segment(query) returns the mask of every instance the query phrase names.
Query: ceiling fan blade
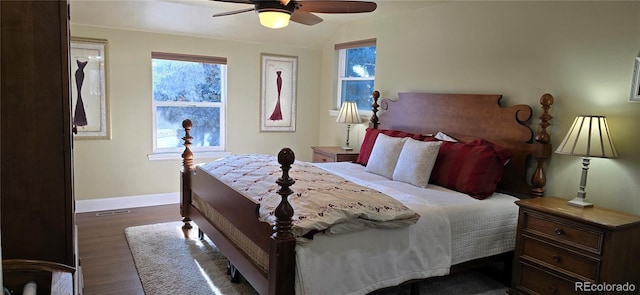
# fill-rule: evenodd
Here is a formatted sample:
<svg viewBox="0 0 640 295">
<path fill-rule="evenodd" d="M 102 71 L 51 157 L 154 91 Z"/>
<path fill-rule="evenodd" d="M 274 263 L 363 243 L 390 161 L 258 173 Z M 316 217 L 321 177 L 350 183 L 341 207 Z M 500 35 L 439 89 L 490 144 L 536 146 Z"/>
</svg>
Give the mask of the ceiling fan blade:
<svg viewBox="0 0 640 295">
<path fill-rule="evenodd" d="M 296 8 L 300 11 L 308 12 L 325 13 L 355 13 L 372 12 L 377 8 L 377 4 L 375 2 L 355 1 L 316 0 L 311 0 L 307 1 L 301 0 L 296 1 L 298 7 Z"/>
<path fill-rule="evenodd" d="M 319 17 L 308 12 L 296 10 L 291 16 L 291 21 L 306 25 L 314 25 L 319 23 L 323 21 L 323 19 Z"/>
<path fill-rule="evenodd" d="M 249 9 L 236 10 L 227 12 L 219 13 L 212 15 L 212 17 L 215 17 L 232 15 L 246 12 L 253 11 L 256 9 L 254 8 L 247 8 Z"/>
</svg>

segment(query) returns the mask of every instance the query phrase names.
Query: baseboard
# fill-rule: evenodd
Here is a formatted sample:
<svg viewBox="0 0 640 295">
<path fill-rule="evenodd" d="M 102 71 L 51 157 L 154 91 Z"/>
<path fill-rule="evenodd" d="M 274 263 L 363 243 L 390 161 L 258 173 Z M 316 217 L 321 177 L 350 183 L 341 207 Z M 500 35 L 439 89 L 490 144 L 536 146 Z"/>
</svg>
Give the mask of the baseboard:
<svg viewBox="0 0 640 295">
<path fill-rule="evenodd" d="M 147 195 L 132 196 L 82 200 L 76 200 L 76 213 L 92 212 L 130 208 L 174 204 L 180 203 L 180 194 L 176 192 L 174 193 L 157 194 Z"/>
</svg>

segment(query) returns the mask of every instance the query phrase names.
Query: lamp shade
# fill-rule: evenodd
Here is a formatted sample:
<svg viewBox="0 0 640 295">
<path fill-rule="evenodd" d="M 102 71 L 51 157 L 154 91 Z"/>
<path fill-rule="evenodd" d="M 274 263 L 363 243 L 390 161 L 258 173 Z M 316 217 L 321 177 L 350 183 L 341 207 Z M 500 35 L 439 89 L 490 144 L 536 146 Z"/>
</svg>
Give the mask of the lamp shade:
<svg viewBox="0 0 640 295">
<path fill-rule="evenodd" d="M 343 102 L 340 111 L 336 120 L 336 122 L 340 123 L 351 124 L 356 124 L 361 123 L 361 120 L 356 102 L 349 101 L 347 102 Z"/>
<path fill-rule="evenodd" d="M 291 15 L 288 12 L 279 10 L 276 11 L 272 10 L 266 10 L 258 12 L 260 24 L 266 27 L 274 29 L 281 28 L 288 26 Z"/>
<path fill-rule="evenodd" d="M 575 119 L 567 134 L 557 149 L 555 153 L 570 155 L 589 157 L 612 158 L 617 158 L 617 153 L 613 143 L 605 116 L 583 115 L 579 115 Z"/>
</svg>

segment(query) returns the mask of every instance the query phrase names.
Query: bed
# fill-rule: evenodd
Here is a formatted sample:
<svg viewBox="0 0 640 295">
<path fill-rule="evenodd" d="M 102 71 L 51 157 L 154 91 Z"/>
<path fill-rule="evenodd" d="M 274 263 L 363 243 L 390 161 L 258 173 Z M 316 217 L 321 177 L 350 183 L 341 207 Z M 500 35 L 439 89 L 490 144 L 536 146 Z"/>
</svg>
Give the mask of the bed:
<svg viewBox="0 0 640 295">
<path fill-rule="evenodd" d="M 191 128 L 190 120 L 183 121 L 185 147 L 181 177 L 181 202 L 180 209 L 186 232 L 194 222 L 202 234 L 206 234 L 229 260 L 231 276 L 237 279 L 238 272 L 261 294 L 321 294 L 328 291 L 349 294 L 365 294 L 374 290 L 433 276 L 439 276 L 466 270 L 497 261 L 504 261 L 506 267 L 510 267 L 514 236 L 507 231 L 515 232 L 517 209 L 513 202 L 516 198 L 543 197 L 546 181 L 544 165 L 551 155 L 550 137 L 546 130 L 552 117 L 548 112 L 554 100 L 551 95 L 545 94 L 540 97 L 541 110 L 535 134 L 529 125 L 533 112 L 528 105 L 500 106 L 501 95 L 410 93 L 399 93 L 398 99 L 380 99 L 380 92 L 374 91 L 371 121 L 361 149 L 361 156 L 369 152 L 365 146 L 370 134 L 404 134 L 396 137 L 411 137 L 423 139 L 439 133 L 448 135 L 463 144 L 480 140 L 479 145 L 491 145 L 498 154 L 497 146 L 511 152 L 500 168 L 502 172 L 495 187 L 495 193 L 477 198 L 470 198 L 455 188 L 429 184 L 440 194 L 449 196 L 442 208 L 422 211 L 416 224 L 396 229 L 375 228 L 349 233 L 333 235 L 317 235 L 308 243 L 300 243 L 300 237 L 293 234 L 292 226 L 295 211 L 287 199 L 293 194 L 296 175 L 289 175 L 296 156 L 291 149 L 283 148 L 277 157 L 282 173 L 276 176 L 278 204 L 272 212 L 273 220 L 269 223 L 260 220 L 261 203 L 228 186 L 229 182 L 218 178 L 207 171 L 205 165 L 194 165 L 189 132 Z M 392 188 L 399 183 L 365 171 L 369 165 L 364 165 L 359 155 L 358 163 L 333 163 L 315 166 L 355 183 L 381 191 L 404 196 L 412 209 L 423 209 L 412 197 L 413 185 L 404 184 Z M 437 231 L 419 224 L 428 224 L 439 217 L 446 216 L 444 231 L 439 229 L 440 234 L 449 232 L 448 241 L 430 248 L 441 249 L 446 253 L 430 252 L 412 244 L 388 243 L 384 241 L 414 240 L 415 236 L 438 235 Z M 370 237 L 372 247 L 375 259 L 354 259 L 343 265 L 351 254 L 362 252 L 352 248 Z M 383 253 L 399 253 L 413 258 L 425 256 L 427 268 L 421 270 L 419 263 L 393 263 L 398 258 Z M 498 224 L 490 235 L 477 221 L 496 215 L 506 215 L 506 221 L 486 221 Z M 491 247 L 494 251 L 463 250 L 474 244 L 482 245 L 482 240 L 492 245 L 492 241 L 502 241 L 502 247 Z M 397 270 L 398 274 L 377 274 L 379 265 L 389 263 L 381 268 Z M 481 232 L 475 240 L 462 240 L 454 237 L 463 237 L 474 232 Z M 330 267 L 347 267 L 351 269 L 336 275 Z M 465 209 L 472 203 L 484 207 L 487 211 Z M 455 199 L 462 200 L 462 206 L 450 202 Z M 329 274 L 334 274 L 331 280 L 321 280 Z M 470 216 L 473 211 L 486 212 Z M 428 204 L 441 202 L 429 199 Z"/>
</svg>

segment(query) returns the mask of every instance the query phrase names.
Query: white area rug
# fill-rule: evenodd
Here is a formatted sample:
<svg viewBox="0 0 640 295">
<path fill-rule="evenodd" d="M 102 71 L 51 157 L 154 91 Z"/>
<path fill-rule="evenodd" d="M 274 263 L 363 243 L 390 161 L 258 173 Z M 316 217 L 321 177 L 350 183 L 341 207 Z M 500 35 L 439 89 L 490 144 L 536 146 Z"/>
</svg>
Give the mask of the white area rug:
<svg viewBox="0 0 640 295">
<path fill-rule="evenodd" d="M 192 237 L 186 240 L 181 229 L 182 222 L 163 223 L 125 228 L 125 234 L 135 262 L 146 295 L 189 294 L 205 295 L 210 294 L 241 295 L 258 293 L 244 280 L 237 284 L 231 283 L 230 278 L 226 273 L 227 260 L 207 237 L 204 241 L 197 240 L 197 228 L 192 229 Z M 428 279 L 420 284 L 420 294 L 439 295 L 488 295 L 507 294 L 505 286 L 479 272 L 475 271 L 454 275 Z M 391 295 L 410 294 L 410 286 L 402 286 L 374 292 L 370 295 Z"/>
<path fill-rule="evenodd" d="M 236 284 L 230 282 L 230 277 L 226 274 L 227 260 L 207 237 L 204 241 L 197 240 L 197 228 L 192 229 L 191 238 L 185 239 L 182 229 L 182 222 L 173 222 L 125 228 L 125 234 L 135 262 L 136 267 L 146 295 L 191 294 L 209 294 L 240 295 L 257 293 L 246 281 Z"/>
</svg>

